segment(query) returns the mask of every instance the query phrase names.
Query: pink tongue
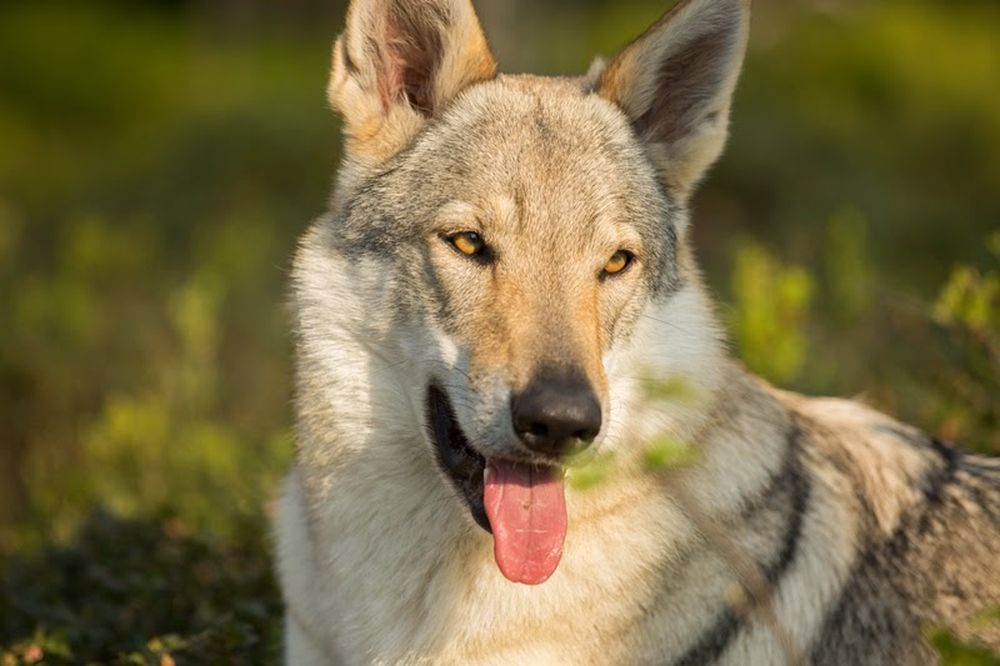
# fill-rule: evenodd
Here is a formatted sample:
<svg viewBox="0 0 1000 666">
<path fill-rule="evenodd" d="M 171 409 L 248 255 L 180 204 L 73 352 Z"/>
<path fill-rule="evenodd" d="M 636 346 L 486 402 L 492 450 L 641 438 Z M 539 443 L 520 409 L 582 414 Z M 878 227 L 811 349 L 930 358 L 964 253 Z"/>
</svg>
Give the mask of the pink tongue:
<svg viewBox="0 0 1000 666">
<path fill-rule="evenodd" d="M 567 525 L 566 509 L 561 472 L 555 468 L 496 460 L 488 460 L 485 473 L 484 494 L 485 509 L 493 532 L 495 559 L 503 575 L 511 581 L 532 585 L 543 583 L 552 575 L 560 561 Z"/>
</svg>

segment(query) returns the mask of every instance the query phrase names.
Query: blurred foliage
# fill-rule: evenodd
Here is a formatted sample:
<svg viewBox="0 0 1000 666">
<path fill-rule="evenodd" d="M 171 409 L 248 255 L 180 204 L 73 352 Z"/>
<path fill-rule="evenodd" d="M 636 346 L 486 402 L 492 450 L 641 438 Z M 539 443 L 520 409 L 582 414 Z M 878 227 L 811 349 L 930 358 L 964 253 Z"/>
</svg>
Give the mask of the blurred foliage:
<svg viewBox="0 0 1000 666">
<path fill-rule="evenodd" d="M 328 45 L 275 32 L 250 42 L 216 38 L 190 15 L 106 9 L 85 3 L 16 3 L 0 6 L 0 59 L 19 65 L 0 69 L 0 297 L 6 308 L 0 335 L 0 415 L 4 444 L 0 457 L 0 543 L 37 544 L 53 536 L 65 537 L 98 500 L 128 514 L 170 505 L 202 526 L 224 530 L 236 514 L 257 513 L 290 455 L 288 342 L 283 303 L 285 271 L 296 235 L 323 205 L 337 151 L 336 126 L 322 107 Z"/>
<path fill-rule="evenodd" d="M 575 462 L 572 468 L 567 471 L 567 478 L 570 484 L 575 490 L 582 491 L 590 490 L 608 482 L 617 471 L 616 461 L 614 456 L 609 453 L 602 453 L 588 459 Z"/>
<path fill-rule="evenodd" d="M 979 645 L 962 641 L 949 631 L 941 629 L 936 629 L 928 633 L 928 639 L 940 656 L 942 666 L 1000 666 L 1000 658 L 992 653 L 987 649 Z"/>
<path fill-rule="evenodd" d="M 0 664 L 129 664 L 155 666 L 198 663 L 257 664 L 276 663 L 280 644 L 280 599 L 266 554 L 266 532 L 254 521 L 238 524 L 227 541 L 192 534 L 178 517 L 129 523 L 99 513 L 90 518 L 70 547 L 48 547 L 43 553 L 10 559 L 0 572 Z"/>
<path fill-rule="evenodd" d="M 740 355 L 754 371 L 780 382 L 788 382 L 801 372 L 804 365 L 808 342 L 803 329 L 813 289 L 813 280 L 803 268 L 781 266 L 767 251 L 755 243 L 748 242 L 738 250 L 732 281 L 734 303 L 731 327 Z"/>
<path fill-rule="evenodd" d="M 933 406 L 944 430 L 959 433 L 982 431 L 985 437 L 993 436 L 993 454 L 1000 449 L 1000 337 L 1000 233 L 995 233 L 990 242 L 995 261 L 991 267 L 982 270 L 969 266 L 957 267 L 932 309 L 934 320 L 955 339 L 953 363 L 939 367 L 941 383 L 951 389 Z"/>
<path fill-rule="evenodd" d="M 90 2 L 9 0 L 0 9 L 0 133 L 0 554 L 31 553 L 6 563 L 0 636 L 6 659 L 114 663 L 192 663 L 189 655 L 231 649 L 255 662 L 274 638 L 256 616 L 277 613 L 262 544 L 246 537 L 247 524 L 262 534 L 267 502 L 290 457 L 290 344 L 283 302 L 289 256 L 308 220 L 322 210 L 338 155 L 338 128 L 323 99 L 330 42 L 341 26 L 342 2 L 230 0 L 94 0 Z M 734 348 L 750 367 L 778 384 L 813 393 L 854 394 L 901 418 L 977 451 L 1000 454 L 1000 86 L 1000 50 L 997 45 L 1000 3 L 917 0 L 803 0 L 794 3 L 758 2 L 746 74 L 735 103 L 730 149 L 695 200 L 695 242 L 730 325 Z M 611 53 L 661 13 L 666 2 L 477 0 L 505 69 L 581 73 L 595 53 Z M 87 524 L 73 548 L 61 548 L 98 504 L 149 523 L 117 522 L 105 517 Z M 612 461 L 601 460 L 574 481 L 587 487 L 608 475 Z M 652 467 L 686 460 L 674 446 L 649 453 Z M 684 387 L 662 385 L 661 397 L 683 398 Z M 185 535 L 215 533 L 218 543 Z"/>
<path fill-rule="evenodd" d="M 661 438 L 650 443 L 643 452 L 642 461 L 646 470 L 650 472 L 657 472 L 668 471 L 690 466 L 696 464 L 700 459 L 700 450 L 691 443 L 681 442 L 668 438 Z"/>
</svg>

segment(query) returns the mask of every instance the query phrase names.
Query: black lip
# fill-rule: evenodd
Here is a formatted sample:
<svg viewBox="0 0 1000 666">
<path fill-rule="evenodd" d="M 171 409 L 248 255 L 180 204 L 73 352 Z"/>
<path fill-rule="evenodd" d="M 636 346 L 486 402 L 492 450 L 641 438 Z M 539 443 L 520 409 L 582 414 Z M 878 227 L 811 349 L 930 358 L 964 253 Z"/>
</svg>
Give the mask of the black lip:
<svg viewBox="0 0 1000 666">
<path fill-rule="evenodd" d="M 488 532 L 491 532 L 484 505 L 484 472 L 487 460 L 472 448 L 459 425 L 451 403 L 445 391 L 434 383 L 428 387 L 427 398 L 427 418 L 435 448 L 438 463 L 455 487 L 463 497 L 475 522 Z"/>
</svg>

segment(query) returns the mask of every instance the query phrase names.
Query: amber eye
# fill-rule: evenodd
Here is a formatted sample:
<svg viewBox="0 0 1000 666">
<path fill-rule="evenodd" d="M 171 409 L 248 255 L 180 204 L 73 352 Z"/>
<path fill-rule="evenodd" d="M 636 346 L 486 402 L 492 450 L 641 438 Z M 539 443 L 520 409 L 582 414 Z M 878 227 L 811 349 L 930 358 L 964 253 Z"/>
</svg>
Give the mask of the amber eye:
<svg viewBox="0 0 1000 666">
<path fill-rule="evenodd" d="M 462 254 L 470 257 L 474 257 L 482 254 L 485 248 L 485 244 L 481 236 L 475 232 L 461 232 L 448 236 L 448 241 Z"/>
<path fill-rule="evenodd" d="M 607 276 L 616 275 L 622 272 L 629 267 L 633 260 L 633 255 L 626 250 L 621 250 L 612 255 L 604 267 L 603 274 Z"/>
</svg>

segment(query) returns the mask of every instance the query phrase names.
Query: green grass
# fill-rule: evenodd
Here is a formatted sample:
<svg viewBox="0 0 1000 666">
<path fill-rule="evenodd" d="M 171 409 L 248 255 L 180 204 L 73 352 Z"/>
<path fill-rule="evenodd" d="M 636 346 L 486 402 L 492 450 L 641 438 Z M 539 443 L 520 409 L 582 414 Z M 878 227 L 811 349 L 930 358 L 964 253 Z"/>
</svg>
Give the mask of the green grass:
<svg viewBox="0 0 1000 666">
<path fill-rule="evenodd" d="M 36 554 L 11 558 L 3 564 L 0 578 L 0 665 L 38 662 L 48 664 L 258 664 L 277 663 L 279 654 L 281 602 L 272 574 L 266 527 L 257 520 L 240 525 L 229 540 L 190 533 L 180 518 L 128 522 L 100 512 L 90 517 L 70 546 L 50 547 Z"/>
</svg>

